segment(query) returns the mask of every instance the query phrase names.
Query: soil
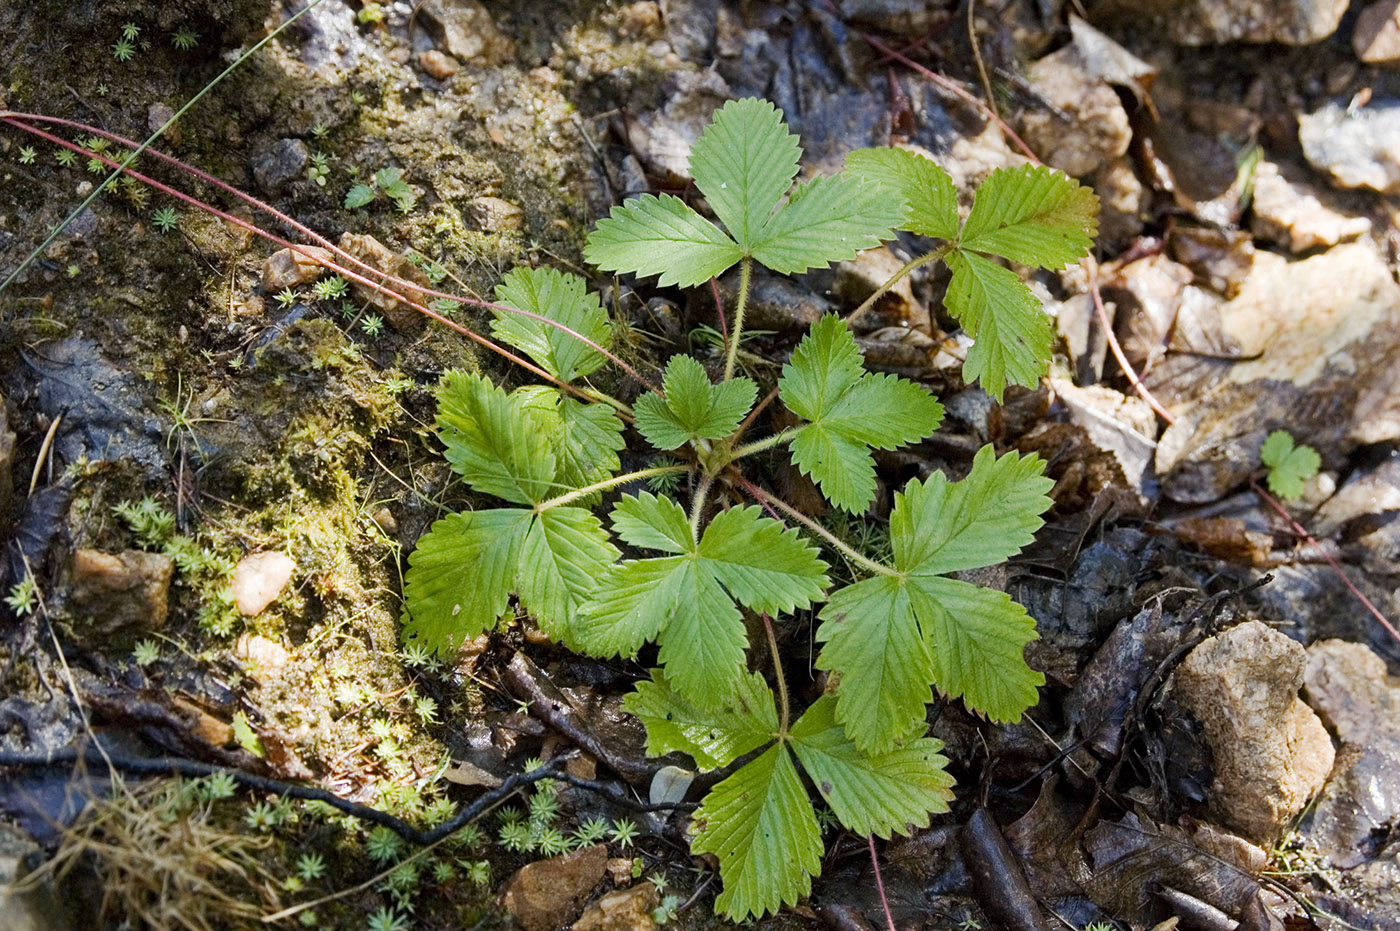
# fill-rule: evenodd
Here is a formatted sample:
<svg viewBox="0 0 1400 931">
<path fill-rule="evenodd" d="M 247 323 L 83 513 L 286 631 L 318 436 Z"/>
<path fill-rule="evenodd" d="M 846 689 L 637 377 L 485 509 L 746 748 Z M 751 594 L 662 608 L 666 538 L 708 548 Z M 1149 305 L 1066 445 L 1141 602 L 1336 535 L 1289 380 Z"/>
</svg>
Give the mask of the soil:
<svg viewBox="0 0 1400 931">
<path fill-rule="evenodd" d="M 640 726 L 617 706 L 645 665 L 586 660 L 551 644 L 525 617 L 467 648 L 451 668 L 404 653 L 400 643 L 402 573 L 416 541 L 439 516 L 480 505 L 452 476 L 433 431 L 437 379 L 456 368 L 521 385 L 524 373 L 439 324 L 390 319 L 360 298 L 264 288 L 264 262 L 279 246 L 139 183 L 118 183 L 69 217 L 106 174 L 7 124 L 0 127 L 0 278 L 0 445 L 0 595 L 33 576 L 41 602 L 28 613 L 0 605 L 0 750 L 50 753 L 85 742 L 93 725 L 114 754 L 174 756 L 314 785 L 415 822 L 579 741 L 531 699 L 561 693 L 604 754 L 588 777 L 643 796 L 659 764 L 644 757 Z M 1264 155 L 1350 221 L 1391 285 L 1399 236 L 1379 192 L 1333 186 L 1298 146 L 1298 115 L 1400 91 L 1400 72 L 1356 60 L 1353 11 L 1328 35 L 1302 45 L 1176 44 L 1111 14 L 1094 21 L 1155 77 L 1090 76 L 1095 101 L 1049 100 L 1034 68 L 1075 41 L 1064 4 L 975 3 L 972 17 L 988 77 L 978 76 L 966 4 L 574 0 L 483 4 L 477 57 L 448 61 L 444 11 L 471 3 L 321 3 L 212 86 L 233 59 L 302 7 L 259 0 L 0 2 L 0 109 L 74 120 L 139 141 L 202 92 L 156 146 L 327 236 L 370 235 L 452 292 L 485 298 L 512 266 L 544 264 L 590 276 L 614 319 L 629 326 L 620 351 L 652 377 L 670 353 L 700 347 L 717 322 L 711 298 L 595 274 L 582 260 L 584 236 L 615 202 L 642 189 L 690 194 L 677 153 L 728 96 L 762 95 L 780 104 L 815 169 L 836 170 L 850 148 L 904 141 L 949 162 L 965 196 L 983 174 L 1018 157 L 988 113 L 929 82 L 908 61 L 946 76 L 1047 141 L 1065 142 L 1106 203 L 1097 258 L 1126 348 L 1174 410 L 1223 377 L 1204 344 L 1179 346 L 1175 319 L 1152 331 L 1153 287 L 1196 288 L 1213 309 L 1241 293 L 1252 250 L 1312 259 L 1345 247 L 1260 221 L 1239 180 Z M 940 310 L 945 280 L 923 272 L 859 334 L 870 367 L 922 380 L 944 399 L 950 419 L 929 441 L 880 458 L 881 496 L 871 513 L 831 528 L 879 548 L 892 488 L 938 467 L 959 475 L 983 441 L 1046 456 L 1057 503 L 1035 545 L 987 583 L 1013 594 L 1041 624 L 1027 658 L 1048 677 L 1041 704 L 1020 725 L 991 726 L 951 702 L 935 702 L 932 721 L 960 785 L 957 803 L 928 830 L 881 845 L 879 896 L 865 839 L 828 831 L 826 860 L 809 900 L 759 924 L 847 929 L 884 925 L 883 895 L 899 931 L 1108 922 L 1139 929 L 1194 907 L 1155 889 L 1197 901 L 1223 882 L 1211 869 L 1179 870 L 1182 849 L 1223 862 L 1211 753 L 1200 725 L 1160 686 L 1193 645 L 1244 618 L 1263 620 L 1303 644 L 1332 637 L 1367 645 L 1398 673 L 1400 648 L 1347 588 L 1349 583 L 1396 618 L 1391 461 L 1400 433 L 1352 428 L 1389 415 L 1364 397 L 1393 371 L 1384 299 L 1357 369 L 1322 380 L 1339 409 L 1269 370 L 1205 413 L 1169 475 L 1132 450 L 1163 437 L 1096 335 L 1079 347 L 1068 322 L 1089 286 L 1073 272 L 1029 275 L 1062 327 L 1051 381 L 995 404 L 959 378 L 957 325 Z M 223 801 L 165 780 L 94 801 L 86 819 L 61 802 L 68 771 L 0 768 L 0 814 L 77 870 L 62 879 L 72 927 L 260 927 L 259 916 L 294 908 L 278 924 L 355 930 L 390 910 L 419 928 L 489 927 L 508 920 L 495 896 L 510 875 L 542 855 L 507 850 L 496 818 L 385 882 L 384 836 L 352 817 L 247 791 Z M 1385 886 L 1397 812 L 1383 811 L 1344 874 L 1327 865 L 1324 838 L 1289 814 L 1254 861 L 1230 860 L 1232 921 L 1309 920 L 1262 870 L 1358 926 L 1394 927 L 1400 908 Z M 636 846 L 609 842 L 610 870 L 583 898 L 652 877 L 684 904 L 668 926 L 714 927 L 715 865 L 687 853 L 683 814 L 641 814 L 594 792 L 564 791 L 562 827 L 599 815 L 642 825 Z M 758 281 L 750 369 L 768 382 L 821 309 L 851 310 L 859 268 Z M 1300 512 L 1329 528 L 1304 545 L 1247 486 L 1260 461 L 1218 451 L 1292 422 L 1325 458 Z M 74 553 L 153 551 L 181 539 L 160 612 L 128 601 L 109 613 L 74 595 Z M 292 578 L 265 610 L 244 618 L 227 586 L 238 561 L 271 550 L 293 557 Z M 990 882 L 1027 882 L 1038 907 L 1017 913 L 976 877 L 988 812 L 1013 844 Z M 282 237 L 289 230 L 212 186 L 145 157 L 140 170 Z M 352 210 L 343 198 L 383 169 L 398 169 L 414 194 L 406 210 L 382 195 Z M 799 616 L 779 632 L 787 665 L 807 673 L 813 618 Z M 1372 502 L 1328 517 L 1331 491 L 1365 478 Z M 107 844 L 158 851 L 141 870 L 115 871 Z M 1203 257 L 1188 257 L 1181 227 L 1221 237 Z M 174 524 L 155 532 L 129 509 L 146 498 Z M 1082 724 L 1112 706 L 1124 727 L 1110 736 Z M 775 475 L 792 500 L 821 506 L 793 475 Z M 1170 253 L 1174 266 L 1153 278 L 1133 259 Z M 626 396 L 641 389 L 605 372 L 600 386 Z M 35 124 L 92 148 L 87 132 Z M 884 264 L 918 254 L 907 236 Z M 107 778 L 73 777 L 97 797 Z M 1227 420 L 1234 434 L 1192 442 Z M 185 835 L 161 827 L 181 818 L 198 827 Z M 191 876 L 217 875 L 212 898 Z M 485 329 L 469 307 L 452 319 Z"/>
</svg>

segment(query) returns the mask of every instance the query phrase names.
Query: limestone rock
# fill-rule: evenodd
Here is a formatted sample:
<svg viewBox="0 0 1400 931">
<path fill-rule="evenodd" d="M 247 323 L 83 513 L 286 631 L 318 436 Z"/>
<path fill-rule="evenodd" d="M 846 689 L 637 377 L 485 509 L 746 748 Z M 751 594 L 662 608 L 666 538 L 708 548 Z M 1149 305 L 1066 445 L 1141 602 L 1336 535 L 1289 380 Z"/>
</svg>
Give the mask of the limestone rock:
<svg viewBox="0 0 1400 931">
<path fill-rule="evenodd" d="M 1400 97 L 1374 97 L 1366 105 L 1352 108 L 1349 100 L 1331 101 L 1315 112 L 1299 116 L 1299 139 L 1306 160 L 1336 185 L 1345 188 L 1367 188 L 1384 193 L 1400 193 Z"/>
<path fill-rule="evenodd" d="M 1352 38 L 1354 51 L 1360 60 L 1369 64 L 1391 64 L 1400 63 L 1400 0 L 1380 0 L 1366 7 L 1357 17 Z"/>
<path fill-rule="evenodd" d="M 514 58 L 514 42 L 499 31 L 485 6 L 478 0 L 426 0 L 418 11 L 434 37 L 456 59 L 487 67 L 500 66 Z"/>
<path fill-rule="evenodd" d="M 1400 681 L 1387 675 L 1385 662 L 1365 645 L 1337 640 L 1315 642 L 1308 650 L 1305 697 L 1342 743 L 1332 777 L 1317 804 L 1308 833 L 1333 866 L 1349 869 L 1367 861 L 1373 838 L 1400 819 Z"/>
<path fill-rule="evenodd" d="M 500 903 L 514 918 L 523 931 L 554 931 L 568 923 L 584 899 L 603 877 L 608 862 L 606 846 L 600 844 L 559 856 L 537 861 L 520 868 L 506 882 L 500 896 Z"/>
<path fill-rule="evenodd" d="M 111 553 L 90 549 L 79 549 L 74 554 L 71 566 L 71 585 L 70 596 L 73 606 L 91 618 L 92 628 L 99 633 L 108 634 L 127 629 L 154 630 L 163 627 L 167 618 L 168 594 L 174 568 L 173 561 L 166 555 L 136 550 Z"/>
<path fill-rule="evenodd" d="M 1333 745 L 1317 716 L 1296 694 L 1303 681 L 1306 656 L 1303 646 L 1259 621 L 1248 621 L 1202 642 L 1185 659 L 1175 673 L 1174 694 L 1183 708 L 1203 723 L 1207 745 L 1212 749 L 1215 778 L 1211 791 L 1210 806 L 1225 823 L 1253 840 L 1273 840 L 1322 786 L 1333 766 Z"/>
<path fill-rule="evenodd" d="M 1037 93 L 1058 111 L 1043 106 L 1031 107 L 1021 118 L 1021 134 L 1032 149 L 1040 153 L 1046 163 L 1075 177 L 1086 176 L 1126 153 L 1132 136 L 1128 117 L 1115 91 L 1103 80 L 1091 74 L 1077 46 L 1070 45 L 1039 60 L 1030 68 L 1029 77 Z"/>
<path fill-rule="evenodd" d="M 439 80 L 445 80 L 456 74 L 461 68 L 460 63 L 453 57 L 437 49 L 430 49 L 420 53 L 418 57 L 418 65 L 430 76 Z"/>
<path fill-rule="evenodd" d="M 275 601 L 295 570 L 295 563 L 288 555 L 274 551 L 267 551 L 247 555 L 235 566 L 230 585 L 237 609 L 245 616 L 255 616 Z"/>
<path fill-rule="evenodd" d="M 276 641 L 260 635 L 244 632 L 237 640 L 234 647 L 234 655 L 240 659 L 250 662 L 262 670 L 273 672 L 285 666 L 289 657 L 286 648 Z M 263 555 L 281 555 L 279 554 L 259 554 Z"/>
<path fill-rule="evenodd" d="M 376 269 L 426 288 L 432 287 L 425 274 L 403 256 L 386 247 L 371 235 L 346 232 L 340 239 L 340 248 Z M 426 318 L 416 310 L 389 296 L 360 283 L 355 283 L 354 290 L 357 300 L 367 303 L 378 309 L 395 330 L 406 331 L 418 328 Z M 418 303 L 427 304 L 427 297 L 419 290 L 391 284 L 389 288 Z"/>
<path fill-rule="evenodd" d="M 272 254 L 265 262 L 262 273 L 261 285 L 264 293 L 273 294 L 286 288 L 314 282 L 329 270 L 312 257 L 334 262 L 335 256 L 331 251 L 322 247 L 300 246 L 300 251 L 284 248 Z"/>
<path fill-rule="evenodd" d="M 1367 244 L 1342 244 L 1319 256 L 1293 262 L 1271 253 L 1257 252 L 1252 272 L 1238 296 L 1218 309 L 1226 340 L 1248 361 L 1221 364 L 1219 373 L 1196 374 L 1193 395 L 1168 401 L 1176 420 L 1159 439 L 1156 467 L 1166 494 L 1179 502 L 1215 501 L 1260 466 L 1259 449 L 1270 430 L 1288 428 L 1298 442 L 1314 446 L 1333 466 L 1357 445 L 1400 439 L 1400 290 L 1384 261 Z"/>
<path fill-rule="evenodd" d="M 659 906 L 659 895 L 652 883 L 642 882 L 625 889 L 614 890 L 604 895 L 587 907 L 582 915 L 573 925 L 573 931 L 655 931 L 657 926 L 650 913 Z"/>
<path fill-rule="evenodd" d="M 1305 185 L 1288 180 L 1276 164 L 1262 160 L 1255 170 L 1253 192 L 1253 220 L 1251 229 L 1256 237 L 1270 240 L 1294 253 L 1330 247 L 1366 234 L 1371 230 L 1371 222 L 1367 218 L 1346 216 L 1324 205 L 1316 192 Z"/>
<path fill-rule="evenodd" d="M 1130 20 L 1145 30 L 1164 29 L 1172 42 L 1190 46 L 1212 45 L 1233 42 L 1265 43 L 1276 42 L 1288 45 L 1306 45 L 1324 40 L 1335 31 L 1348 6 L 1348 0 L 1105 0 L 1094 8 L 1095 17 L 1119 22 Z"/>
</svg>

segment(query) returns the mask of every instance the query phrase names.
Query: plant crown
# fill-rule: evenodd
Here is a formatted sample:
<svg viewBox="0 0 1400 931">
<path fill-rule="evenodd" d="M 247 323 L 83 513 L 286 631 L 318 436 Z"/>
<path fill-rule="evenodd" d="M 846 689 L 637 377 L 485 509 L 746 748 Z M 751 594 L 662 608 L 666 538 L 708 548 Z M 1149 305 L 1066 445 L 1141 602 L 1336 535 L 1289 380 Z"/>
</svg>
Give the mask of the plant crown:
<svg viewBox="0 0 1400 931">
<path fill-rule="evenodd" d="M 445 516 L 421 539 L 407 570 L 405 638 L 442 653 L 495 627 L 515 598 L 553 640 L 593 655 L 633 657 L 654 641 L 657 667 L 624 704 L 646 724 L 649 754 L 685 752 L 705 771 L 748 760 L 712 788 L 695 815 L 693 849 L 717 855 L 724 885 L 716 909 L 735 919 L 771 912 L 809 892 L 823 849 L 812 789 L 847 830 L 885 837 L 927 824 L 952 798 L 941 742 L 927 735 L 926 708 L 934 688 L 996 721 L 1015 721 L 1036 699 L 1043 677 L 1027 665 L 1021 651 L 1035 636 L 1033 619 L 1004 593 L 951 578 L 950 573 L 1001 563 L 1030 542 L 1050 502 L 1041 460 L 984 447 L 959 482 L 937 472 L 894 495 L 890 564 L 875 561 L 743 476 L 742 459 L 782 448 L 836 509 L 861 515 L 877 495 L 873 449 L 895 449 L 933 434 L 944 410 L 926 388 L 900 377 L 867 372 L 845 320 L 824 316 L 799 342 L 777 381 L 777 396 L 798 421 L 783 431 L 744 444 L 759 385 L 733 374 L 754 261 L 785 274 L 844 260 L 905 230 L 944 241 L 901 272 L 942 259 L 953 272 L 946 306 L 977 340 L 964 371 L 1000 399 L 1006 383 L 1036 384 L 1048 360 L 1052 336 L 1046 316 L 1017 274 L 991 257 L 1053 268 L 1083 257 L 1095 235 L 1095 195 L 1056 171 L 1035 167 L 998 170 L 979 188 L 966 221 L 960 221 L 953 182 L 937 164 L 910 151 L 887 149 L 855 151 L 841 174 L 797 183 L 801 147 L 771 103 L 750 99 L 726 103 L 692 149 L 690 169 L 718 224 L 675 197 L 643 195 L 613 210 L 589 237 L 584 255 L 602 270 L 658 277 L 662 285 L 697 286 L 739 264 L 740 286 L 720 381 L 695 358 L 676 354 L 666 364 L 660 390 L 643 394 L 631 409 L 583 381 L 606 364 L 613 324 L 582 278 L 545 268 L 516 268 L 497 287 L 494 333 L 572 391 L 536 384 L 507 391 L 476 374 L 449 372 L 439 387 L 438 431 L 453 470 L 474 490 L 504 504 Z M 781 666 L 774 664 L 776 691 L 749 666 L 745 611 L 760 616 L 773 647 L 771 619 L 819 607 L 817 667 L 832 672 L 830 689 L 792 720 Z M 671 496 L 629 490 L 596 514 L 606 491 L 679 474 L 688 475 L 688 506 Z M 628 420 L 664 463 L 619 476 Z M 830 565 L 813 538 L 842 554 L 864 577 L 833 589 Z"/>
</svg>

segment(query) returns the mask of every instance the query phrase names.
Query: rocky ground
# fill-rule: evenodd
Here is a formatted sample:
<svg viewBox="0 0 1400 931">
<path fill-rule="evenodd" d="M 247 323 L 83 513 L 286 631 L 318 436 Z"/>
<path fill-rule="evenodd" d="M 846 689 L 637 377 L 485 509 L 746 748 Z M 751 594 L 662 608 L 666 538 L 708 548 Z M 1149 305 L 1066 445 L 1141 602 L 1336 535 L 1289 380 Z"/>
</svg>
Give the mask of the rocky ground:
<svg viewBox="0 0 1400 931">
<path fill-rule="evenodd" d="M 1400 190 L 1400 5 L 1394 0 L 1130 0 L 947 3 L 906 0 L 357 3 L 323 0 L 199 99 L 156 146 L 247 192 L 372 263 L 460 293 L 486 296 L 511 266 L 540 263 L 584 273 L 582 237 L 611 206 L 640 191 L 688 192 L 688 147 L 724 100 L 761 95 L 781 107 L 815 173 L 837 170 L 853 147 L 913 145 L 949 169 L 965 198 L 991 170 L 1035 157 L 1092 185 L 1103 202 L 1095 263 L 1029 277 L 1061 335 L 1049 378 L 996 404 L 959 378 L 966 340 L 941 307 L 946 278 L 922 270 L 880 302 L 857 333 L 869 367 L 922 381 L 950 412 L 933 438 L 880 459 L 882 491 L 873 513 L 836 529 L 876 543 L 897 481 L 940 468 L 960 475 L 983 442 L 1043 455 L 1056 482 L 1048 524 L 1018 561 L 977 581 L 1012 593 L 1040 625 L 1027 657 L 1048 683 L 1021 725 L 991 726 L 948 701 L 931 718 L 959 783 L 958 801 L 928 829 L 877 847 L 890 914 L 899 931 L 1063 926 L 1400 928 L 1400 639 L 1377 618 L 1400 618 L 1400 291 L 1394 194 Z M 104 177 L 101 164 L 0 124 L 0 321 L 0 765 L 91 744 L 125 761 L 168 757 L 321 788 L 417 825 L 434 824 L 537 758 L 587 750 L 545 828 L 589 841 L 563 857 L 506 843 L 498 813 L 420 857 L 392 831 L 326 806 L 199 779 L 110 782 L 105 765 L 0 767 L 0 875 L 38 873 L 0 896 L 4 927 L 185 927 L 460 928 L 514 919 L 524 930 L 649 931 L 658 923 L 710 927 L 714 864 L 688 856 L 684 813 L 639 812 L 615 796 L 646 796 L 661 772 L 618 702 L 644 665 L 587 661 L 553 645 L 526 620 L 470 645 L 450 667 L 399 646 L 400 592 L 406 556 L 434 518 L 472 503 L 452 478 L 432 431 L 436 378 L 462 366 L 517 384 L 522 376 L 456 333 L 372 292 L 338 291 L 319 269 L 242 228 L 138 183 L 119 183 L 59 226 Z M 303 3 L 238 0 L 16 2 L 0 2 L 0 109 L 59 117 L 141 140 Z M 746 366 L 768 380 L 821 312 L 850 310 L 920 248 L 911 237 L 827 271 L 756 279 Z M 596 276 L 630 359 L 651 374 L 671 352 L 714 346 L 713 298 Z M 865 839 L 833 833 L 811 899 L 764 923 L 866 930 L 886 923 Z M 1282 513 L 1262 494 L 1260 447 L 1277 428 L 1319 451 L 1322 467 Z M 255 214 L 226 192 L 143 158 L 141 169 L 244 220 Z M 808 655 L 810 616 L 781 631 L 784 650 Z M 90 133 L 44 126 L 93 150 Z M 528 789 L 509 806 L 543 806 Z"/>
</svg>

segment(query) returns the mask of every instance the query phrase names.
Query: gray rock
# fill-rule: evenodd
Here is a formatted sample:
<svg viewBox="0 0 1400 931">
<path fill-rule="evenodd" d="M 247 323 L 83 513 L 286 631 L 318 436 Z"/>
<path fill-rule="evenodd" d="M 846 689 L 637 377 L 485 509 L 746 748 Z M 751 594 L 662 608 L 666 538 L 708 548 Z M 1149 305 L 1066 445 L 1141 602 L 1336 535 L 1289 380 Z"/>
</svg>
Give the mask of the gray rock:
<svg viewBox="0 0 1400 931">
<path fill-rule="evenodd" d="M 1313 113 L 1299 116 L 1299 138 L 1305 157 L 1312 167 L 1330 178 L 1335 185 L 1345 188 L 1367 188 L 1384 193 L 1400 192 L 1400 97 L 1377 97 L 1364 106 L 1352 108 L 1349 101 L 1332 101 Z"/>
<path fill-rule="evenodd" d="M 1352 38 L 1353 49 L 1360 60 L 1369 64 L 1386 65 L 1400 63 L 1400 0 L 1378 0 L 1365 8 L 1357 17 Z"/>
<path fill-rule="evenodd" d="M 269 193 L 280 193 L 287 185 L 304 176 L 310 157 L 309 148 L 303 140 L 292 138 L 283 138 L 254 156 L 252 160 L 252 166 L 254 177 L 260 188 Z"/>
<path fill-rule="evenodd" d="M 1247 621 L 1199 644 L 1174 673 L 1173 693 L 1181 705 L 1204 725 L 1205 738 L 1212 751 L 1215 776 L 1210 798 L 1211 808 L 1225 823 L 1252 840 L 1275 839 L 1322 786 L 1332 768 L 1334 752 L 1331 740 L 1316 714 L 1297 696 L 1304 679 L 1306 655 L 1301 645 L 1259 621 Z"/>
<path fill-rule="evenodd" d="M 1348 0 L 1105 0 L 1094 8 L 1095 18 L 1119 23 L 1132 22 L 1146 30 L 1163 29 L 1170 40 L 1181 45 L 1198 46 L 1236 42 L 1265 43 L 1276 42 L 1288 45 L 1306 45 L 1324 40 L 1335 31 L 1348 6 Z"/>
<path fill-rule="evenodd" d="M 651 172 L 681 186 L 691 182 L 688 164 L 691 146 L 710 122 L 716 109 L 724 104 L 731 96 L 729 87 L 717 72 L 707 71 L 677 71 L 666 78 L 663 89 L 666 100 L 662 107 L 643 110 L 627 123 L 627 139 L 633 150 Z"/>
<path fill-rule="evenodd" d="M 1371 221 L 1363 217 L 1348 216 L 1325 205 L 1317 192 L 1305 185 L 1288 179 L 1277 164 L 1261 160 L 1255 171 L 1253 186 L 1253 218 L 1251 229 L 1256 237 L 1270 240 L 1294 253 L 1330 247 L 1366 234 L 1371 230 Z"/>
</svg>

